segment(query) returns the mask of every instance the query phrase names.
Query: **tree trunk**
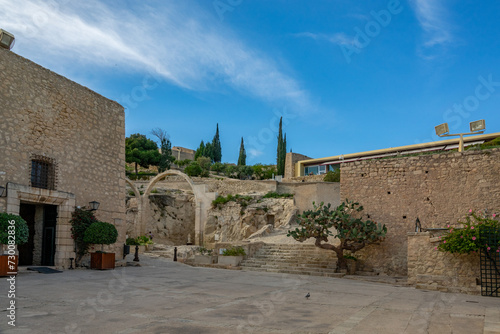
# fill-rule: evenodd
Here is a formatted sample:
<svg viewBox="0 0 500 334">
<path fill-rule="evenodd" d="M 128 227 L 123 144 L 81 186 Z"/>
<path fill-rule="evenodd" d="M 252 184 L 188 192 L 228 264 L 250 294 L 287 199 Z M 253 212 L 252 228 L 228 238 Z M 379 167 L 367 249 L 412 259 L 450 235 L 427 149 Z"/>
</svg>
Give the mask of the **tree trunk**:
<svg viewBox="0 0 500 334">
<path fill-rule="evenodd" d="M 342 270 L 346 270 L 348 269 L 347 264 L 347 260 L 343 255 L 343 250 L 339 251 L 341 252 L 336 252 L 338 261 L 337 262 L 337 272 L 339 272 Z"/>
</svg>

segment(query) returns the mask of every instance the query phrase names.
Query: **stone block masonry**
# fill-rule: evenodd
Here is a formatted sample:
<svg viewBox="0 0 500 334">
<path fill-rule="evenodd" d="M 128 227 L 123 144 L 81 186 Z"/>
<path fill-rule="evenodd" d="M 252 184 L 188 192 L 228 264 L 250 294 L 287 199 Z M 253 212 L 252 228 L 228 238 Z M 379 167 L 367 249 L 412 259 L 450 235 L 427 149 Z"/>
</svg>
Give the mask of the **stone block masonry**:
<svg viewBox="0 0 500 334">
<path fill-rule="evenodd" d="M 0 210 L 18 214 L 21 203 L 58 205 L 58 213 L 56 235 L 56 250 L 55 259 L 57 267 L 69 267 L 69 257 L 74 257 L 74 246 L 71 237 L 69 221 L 75 206 L 87 206 L 90 201 L 97 201 L 101 203 L 96 215 L 99 220 L 115 224 L 119 232 L 118 242 L 112 248 L 117 254 L 118 259 L 122 253 L 122 244 L 125 240 L 125 117 L 123 107 L 118 104 L 86 88 L 9 51 L 0 49 L 0 150 L 0 173 L 0 185 L 7 186 L 7 197 L 0 198 Z M 31 179 L 33 157 L 45 159 L 54 164 L 54 189 L 32 188 Z"/>
<path fill-rule="evenodd" d="M 423 228 L 445 228 L 448 223 L 454 225 L 467 214 L 469 209 L 478 210 L 488 209 L 491 213 L 500 211 L 500 148 L 491 150 L 456 152 L 398 158 L 371 160 L 342 165 L 341 190 L 341 199 L 355 200 L 364 206 L 364 211 L 372 220 L 386 224 L 388 231 L 386 240 L 379 245 L 370 246 L 356 254 L 362 259 L 367 266 L 390 275 L 400 275 L 404 276 L 408 274 L 408 241 L 407 232 L 415 232 L 415 219 L 419 218 Z"/>
<path fill-rule="evenodd" d="M 452 254 L 435 250 L 440 240 L 428 232 L 408 232 L 408 282 L 420 289 L 433 290 L 448 292 L 455 292 L 471 294 L 480 294 L 480 285 L 477 285 L 477 281 L 480 277 L 480 262 L 478 254 Z"/>
</svg>

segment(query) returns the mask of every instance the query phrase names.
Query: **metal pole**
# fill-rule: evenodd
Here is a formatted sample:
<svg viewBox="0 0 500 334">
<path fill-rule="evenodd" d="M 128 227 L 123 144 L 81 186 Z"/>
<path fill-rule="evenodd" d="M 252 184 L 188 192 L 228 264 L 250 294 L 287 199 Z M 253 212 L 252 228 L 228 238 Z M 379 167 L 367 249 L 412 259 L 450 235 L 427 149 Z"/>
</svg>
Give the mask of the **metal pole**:
<svg viewBox="0 0 500 334">
<path fill-rule="evenodd" d="M 139 252 L 139 247 L 140 246 L 136 245 L 135 250 L 135 256 L 133 260 L 134 261 L 138 262 L 140 261 L 139 258 L 138 254 Z"/>
<path fill-rule="evenodd" d="M 177 260 L 177 247 L 174 247 L 174 257 L 173 261 L 176 262 Z"/>
</svg>

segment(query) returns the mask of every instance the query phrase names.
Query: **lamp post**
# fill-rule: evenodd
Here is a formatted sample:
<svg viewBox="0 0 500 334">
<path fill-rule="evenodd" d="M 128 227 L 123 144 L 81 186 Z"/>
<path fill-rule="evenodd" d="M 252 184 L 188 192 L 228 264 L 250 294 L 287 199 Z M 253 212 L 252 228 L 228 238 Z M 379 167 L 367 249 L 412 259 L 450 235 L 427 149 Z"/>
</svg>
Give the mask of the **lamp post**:
<svg viewBox="0 0 500 334">
<path fill-rule="evenodd" d="M 463 137 L 466 135 L 471 135 L 480 134 L 484 133 L 485 127 L 485 120 L 479 120 L 470 123 L 470 132 L 468 133 L 449 134 L 449 127 L 447 123 L 441 124 L 435 127 L 436 134 L 440 137 L 456 136 L 460 136 L 459 145 L 459 152 L 464 152 L 464 142 Z"/>
</svg>

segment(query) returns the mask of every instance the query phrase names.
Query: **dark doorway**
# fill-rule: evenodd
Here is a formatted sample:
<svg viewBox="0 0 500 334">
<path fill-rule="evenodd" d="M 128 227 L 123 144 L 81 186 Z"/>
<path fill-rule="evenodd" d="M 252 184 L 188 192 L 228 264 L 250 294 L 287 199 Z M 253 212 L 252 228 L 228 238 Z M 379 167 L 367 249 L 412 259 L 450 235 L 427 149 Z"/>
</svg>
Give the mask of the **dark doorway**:
<svg viewBox="0 0 500 334">
<path fill-rule="evenodd" d="M 32 265 L 33 263 L 34 242 L 35 226 L 35 220 L 36 206 L 31 204 L 20 203 L 20 211 L 19 215 L 27 222 L 29 230 L 29 235 L 27 243 L 22 245 L 18 245 L 19 255 L 19 265 Z"/>
<path fill-rule="evenodd" d="M 41 265 L 50 266 L 54 266 L 55 250 L 56 246 L 55 242 L 56 234 L 57 212 L 57 206 L 51 205 L 45 205 L 44 208 L 43 230 L 42 249 L 42 254 Z"/>
</svg>

